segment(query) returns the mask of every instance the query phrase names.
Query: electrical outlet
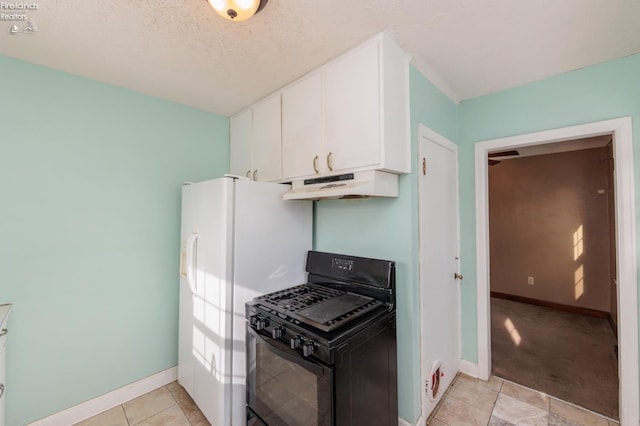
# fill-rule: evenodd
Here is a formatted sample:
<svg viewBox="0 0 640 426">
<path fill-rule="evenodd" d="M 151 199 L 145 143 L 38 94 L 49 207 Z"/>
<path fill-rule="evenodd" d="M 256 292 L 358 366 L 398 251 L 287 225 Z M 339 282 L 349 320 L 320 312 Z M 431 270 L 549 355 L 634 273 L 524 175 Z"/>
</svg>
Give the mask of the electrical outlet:
<svg viewBox="0 0 640 426">
<path fill-rule="evenodd" d="M 528 285 L 534 285 L 534 277 L 529 276 L 527 282 Z"/>
</svg>

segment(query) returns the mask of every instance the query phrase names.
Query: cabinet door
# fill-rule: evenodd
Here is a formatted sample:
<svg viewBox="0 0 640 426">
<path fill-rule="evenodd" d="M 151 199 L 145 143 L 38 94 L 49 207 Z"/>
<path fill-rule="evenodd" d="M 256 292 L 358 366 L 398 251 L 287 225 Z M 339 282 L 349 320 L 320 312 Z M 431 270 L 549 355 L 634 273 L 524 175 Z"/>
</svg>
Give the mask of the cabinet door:
<svg viewBox="0 0 640 426">
<path fill-rule="evenodd" d="M 252 123 L 252 109 L 248 110 L 230 119 L 230 173 L 244 176 L 248 176 L 252 170 L 251 165 L 251 145 Z"/>
<path fill-rule="evenodd" d="M 279 93 L 253 107 L 253 127 L 251 149 L 251 162 L 253 167 L 252 176 L 255 180 L 264 181 L 274 181 L 282 179 L 282 156 L 281 121 L 281 98 Z"/>
<path fill-rule="evenodd" d="M 379 41 L 375 40 L 329 66 L 325 73 L 325 162 L 332 166 L 332 170 L 339 170 L 380 164 L 380 126 Z"/>
<path fill-rule="evenodd" d="M 325 162 L 322 153 L 322 77 L 319 72 L 282 91 L 282 144 L 283 174 L 285 179 L 311 175 L 324 171 Z"/>
</svg>

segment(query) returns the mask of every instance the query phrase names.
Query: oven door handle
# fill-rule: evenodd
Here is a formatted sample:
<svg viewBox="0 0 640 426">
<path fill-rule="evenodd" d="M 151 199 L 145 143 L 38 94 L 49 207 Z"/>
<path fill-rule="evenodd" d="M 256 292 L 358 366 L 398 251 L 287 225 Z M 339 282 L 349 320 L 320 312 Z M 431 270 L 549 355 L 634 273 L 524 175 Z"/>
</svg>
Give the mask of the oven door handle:
<svg viewBox="0 0 640 426">
<path fill-rule="evenodd" d="M 264 338 L 250 326 L 247 327 L 249 333 L 257 340 L 265 345 L 267 349 L 276 355 L 302 367 L 306 369 L 313 374 L 319 377 L 323 376 L 325 372 L 325 367 L 304 358 L 299 354 L 285 345 L 276 340 L 268 340 Z"/>
</svg>

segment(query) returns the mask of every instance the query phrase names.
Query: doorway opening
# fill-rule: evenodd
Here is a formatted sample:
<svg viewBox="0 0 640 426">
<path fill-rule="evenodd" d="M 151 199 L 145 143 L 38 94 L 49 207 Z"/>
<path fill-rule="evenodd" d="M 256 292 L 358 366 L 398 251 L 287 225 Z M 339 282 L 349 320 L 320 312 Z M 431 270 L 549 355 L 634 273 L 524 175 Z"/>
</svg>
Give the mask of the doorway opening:
<svg viewBox="0 0 640 426">
<path fill-rule="evenodd" d="M 618 419 L 618 367 L 616 346 L 617 320 L 616 297 L 609 297 L 615 289 L 615 275 L 611 277 L 611 264 L 615 265 L 615 235 L 614 210 L 612 160 L 609 151 L 612 147 L 611 134 L 583 139 L 489 152 L 489 213 L 491 346 L 492 374 L 580 406 L 613 419 Z"/>
<path fill-rule="evenodd" d="M 613 174 L 615 182 L 615 199 L 614 203 L 616 267 L 618 321 L 619 361 L 618 373 L 619 379 L 619 409 L 621 422 L 637 425 L 639 418 L 638 376 L 638 342 L 635 210 L 631 119 L 623 118 L 476 143 L 475 149 L 476 181 L 476 231 L 478 334 L 478 376 L 487 380 L 491 371 L 491 330 L 490 301 L 490 259 L 488 177 L 488 156 L 489 152 L 524 149 L 528 147 L 607 135 L 611 135 L 613 143 L 612 149 L 615 166 Z M 574 287 L 579 290 L 580 285 Z"/>
</svg>

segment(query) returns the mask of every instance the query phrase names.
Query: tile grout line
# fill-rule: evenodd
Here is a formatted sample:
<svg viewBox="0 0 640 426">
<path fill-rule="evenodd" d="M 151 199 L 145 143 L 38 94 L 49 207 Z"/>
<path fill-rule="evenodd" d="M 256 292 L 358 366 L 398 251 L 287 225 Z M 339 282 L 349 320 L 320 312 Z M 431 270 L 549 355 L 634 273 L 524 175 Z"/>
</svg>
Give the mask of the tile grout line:
<svg viewBox="0 0 640 426">
<path fill-rule="evenodd" d="M 172 405 L 143 419 L 132 425 L 125 411 L 125 415 L 127 422 L 130 426 L 135 426 L 161 413 L 166 411 L 171 408 L 173 408 L 173 405 Z M 154 392 L 161 389 L 162 388 L 166 388 L 167 392 L 170 394 L 175 406 L 179 406 L 178 407 L 182 412 L 182 410 L 177 403 L 173 395 L 166 385 L 159 387 L 154 390 L 147 393 L 148 394 L 140 395 L 143 396 L 150 394 L 148 393 Z M 124 403 L 123 405 L 123 411 L 124 409 Z M 187 417 L 187 421 L 189 421 L 188 419 Z"/>
<path fill-rule="evenodd" d="M 487 424 L 487 426 L 491 423 L 491 418 L 493 417 L 493 413 L 495 409 L 495 407 L 500 396 L 504 385 L 504 380 L 500 378 L 501 382 L 500 381 L 500 386 L 497 393 L 496 398 L 491 409 L 489 417 Z M 496 377 L 497 379 L 497 375 L 492 377 Z"/>
<path fill-rule="evenodd" d="M 461 373 L 458 371 L 448 387 L 434 408 L 432 412 L 425 421 L 426 426 L 430 425 L 429 424 L 429 420 L 437 419 L 444 424 L 448 426 L 448 424 L 440 419 L 436 416 L 439 409 L 444 402 L 448 395 L 451 389 L 452 389 Z"/>
<path fill-rule="evenodd" d="M 176 397 L 167 384 L 165 386 L 172 397 L 176 405 L 187 420 L 188 424 L 192 426 L 194 426 L 194 422 L 193 424 L 187 415 L 187 414 L 183 409 Z"/>
<path fill-rule="evenodd" d="M 489 415 L 487 426 L 491 424 L 491 419 L 494 415 L 498 399 L 502 396 L 510 398 L 546 412 L 547 416 L 547 425 L 553 424 L 551 418 L 552 414 L 551 410 L 551 406 L 554 401 L 571 406 L 578 410 L 595 416 L 607 422 L 609 426 L 620 424 L 613 419 L 596 412 L 589 410 L 572 403 L 536 390 L 497 376 L 492 376 L 500 380 L 499 386 L 495 389 L 489 387 L 485 387 L 486 390 L 497 391 L 496 398 L 493 403 Z M 538 406 L 514 396 L 510 396 L 506 394 L 503 395 L 507 383 L 526 390 L 545 396 L 548 401 L 544 408 Z M 458 373 L 456 376 L 430 415 L 426 420 L 426 426 L 428 426 L 430 421 L 436 420 L 442 424 L 449 425 L 449 423 L 441 419 L 437 414 L 443 403 L 450 396 L 449 394 L 460 376 Z M 568 418 L 562 417 L 562 419 L 569 420 Z"/>
<path fill-rule="evenodd" d="M 171 390 L 168 385 L 165 385 L 165 386 L 169 392 L 176 403 L 176 404 L 187 420 L 187 421 L 190 424 L 188 425 L 195 426 L 196 424 L 197 423 L 193 423 L 187 414 L 182 407 L 174 394 Z"/>
<path fill-rule="evenodd" d="M 127 424 L 127 426 L 131 426 L 131 424 L 128 417 L 127 418 L 126 412 L 124 407 L 124 403 L 120 405 L 121 408 L 126 422 Z"/>
<path fill-rule="evenodd" d="M 178 398 L 182 396 L 182 388 L 174 388 L 175 392 L 171 389 L 169 385 L 163 385 L 145 394 L 124 402 L 111 408 L 82 421 L 81 423 L 94 419 L 91 424 L 105 424 L 102 417 L 107 411 L 114 410 L 119 410 L 118 417 L 118 424 L 125 426 L 136 426 L 148 421 L 150 419 L 163 414 L 170 410 L 175 410 L 176 406 L 184 419 L 183 424 L 189 426 L 204 425 L 209 424 L 205 416 L 195 416 L 192 420 L 185 409 L 191 406 L 187 404 L 183 407 Z M 134 424 L 136 410 L 128 412 L 125 406 L 137 399 L 158 391 L 162 393 L 168 392 L 173 402 L 160 411 L 156 411 L 143 418 L 138 419 Z"/>
<path fill-rule="evenodd" d="M 125 420 L 128 426 L 131 426 L 131 422 L 130 422 L 128 417 L 123 402 L 120 406 L 124 415 Z"/>
<path fill-rule="evenodd" d="M 585 411 L 608 421 L 619 422 L 619 421 L 581 406 L 571 402 L 543 392 L 523 385 L 512 381 L 507 379 L 502 378 L 498 376 L 493 376 L 502 380 L 503 384 L 507 382 L 513 385 L 518 386 L 545 396 L 548 398 L 549 402 L 548 409 L 547 409 L 550 417 L 551 413 L 551 401 L 554 400 L 560 403 L 564 404 L 569 405 L 581 411 Z"/>
</svg>

